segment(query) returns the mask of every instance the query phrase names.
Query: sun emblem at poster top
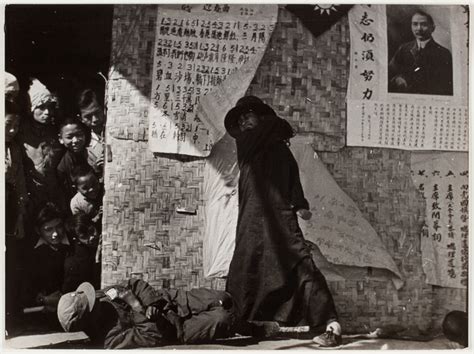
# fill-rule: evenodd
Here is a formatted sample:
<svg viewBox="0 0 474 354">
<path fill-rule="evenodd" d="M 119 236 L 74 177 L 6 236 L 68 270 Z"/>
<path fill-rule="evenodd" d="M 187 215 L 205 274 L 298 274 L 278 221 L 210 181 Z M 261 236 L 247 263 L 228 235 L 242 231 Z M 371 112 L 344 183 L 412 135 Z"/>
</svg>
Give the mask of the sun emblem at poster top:
<svg viewBox="0 0 474 354">
<path fill-rule="evenodd" d="M 315 11 L 319 11 L 320 15 L 325 14 L 330 15 L 332 11 L 336 12 L 338 11 L 334 4 L 318 4 L 317 6 L 316 4 L 313 10 Z"/>
</svg>

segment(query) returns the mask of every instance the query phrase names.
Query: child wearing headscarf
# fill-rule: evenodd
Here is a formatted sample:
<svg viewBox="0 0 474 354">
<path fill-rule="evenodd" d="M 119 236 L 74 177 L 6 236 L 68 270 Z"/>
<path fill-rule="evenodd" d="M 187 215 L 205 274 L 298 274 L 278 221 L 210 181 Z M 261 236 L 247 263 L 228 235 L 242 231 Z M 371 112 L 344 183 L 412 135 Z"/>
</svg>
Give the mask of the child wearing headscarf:
<svg viewBox="0 0 474 354">
<path fill-rule="evenodd" d="M 23 159 L 25 172 L 26 184 L 29 196 L 28 212 L 33 215 L 39 208 L 39 207 L 47 202 L 53 202 L 58 206 L 63 209 L 65 208 L 65 202 L 61 193 L 58 192 L 58 183 L 56 175 L 56 168 L 63 154 L 63 150 L 57 136 L 58 131 L 56 125 L 58 118 L 57 110 L 58 100 L 57 96 L 51 92 L 38 79 L 34 79 L 28 92 L 30 100 L 30 109 L 31 115 L 20 125 L 19 140 L 22 146 L 24 155 Z"/>
</svg>

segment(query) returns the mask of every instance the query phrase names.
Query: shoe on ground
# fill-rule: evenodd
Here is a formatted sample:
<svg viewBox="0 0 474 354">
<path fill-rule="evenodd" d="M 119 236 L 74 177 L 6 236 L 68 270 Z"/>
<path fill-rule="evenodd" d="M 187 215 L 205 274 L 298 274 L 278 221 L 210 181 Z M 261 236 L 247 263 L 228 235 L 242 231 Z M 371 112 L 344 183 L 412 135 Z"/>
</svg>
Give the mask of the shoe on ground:
<svg viewBox="0 0 474 354">
<path fill-rule="evenodd" d="M 313 342 L 320 346 L 321 347 L 334 347 L 338 346 L 342 344 L 342 336 L 340 335 L 334 334 L 332 330 L 329 330 L 322 334 L 313 338 Z"/>
</svg>

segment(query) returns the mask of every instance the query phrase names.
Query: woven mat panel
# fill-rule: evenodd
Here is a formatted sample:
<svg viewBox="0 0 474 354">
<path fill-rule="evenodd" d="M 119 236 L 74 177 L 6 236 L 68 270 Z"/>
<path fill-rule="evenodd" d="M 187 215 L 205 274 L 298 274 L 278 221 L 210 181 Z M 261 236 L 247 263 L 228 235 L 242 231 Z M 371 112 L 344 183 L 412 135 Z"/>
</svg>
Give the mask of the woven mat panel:
<svg viewBox="0 0 474 354">
<path fill-rule="evenodd" d="M 443 302 L 441 293 L 427 285 L 422 271 L 419 236 L 424 215 L 424 203 L 410 180 L 410 153 L 398 150 L 363 148 L 341 148 L 345 140 L 345 102 L 349 64 L 349 30 L 346 16 L 316 40 L 287 10 L 280 9 L 279 22 L 249 91 L 265 100 L 283 117 L 289 120 L 299 133 L 314 136 L 314 149 L 322 152 L 321 157 L 343 190 L 355 201 L 362 212 L 378 233 L 406 279 L 405 287 L 397 292 L 391 283 L 371 279 L 330 282 L 342 324 L 347 331 L 358 331 L 386 324 L 409 324 L 424 329 L 432 325 L 433 307 L 448 308 L 448 299 Z M 182 159 L 152 155 L 146 143 L 148 98 L 151 85 L 152 56 L 156 17 L 156 7 L 152 5 L 115 6 L 113 29 L 112 60 L 108 89 L 108 142 L 111 146 L 113 158 L 106 166 L 104 210 L 105 230 L 103 260 L 103 283 L 107 286 L 130 276 L 141 277 L 157 287 L 187 289 L 200 286 L 225 289 L 225 279 L 204 279 L 202 269 L 202 206 L 203 160 Z M 195 207 L 198 215 L 182 215 L 175 212 L 177 205 Z M 456 291 L 451 300 L 460 305 L 466 300 Z"/>
<path fill-rule="evenodd" d="M 441 325 L 445 315 L 451 311 L 455 310 L 462 311 L 467 311 L 466 307 L 467 301 L 467 289 L 443 288 L 444 287 L 433 286 L 433 328 L 441 330 Z"/>
<path fill-rule="evenodd" d="M 109 72 L 109 80 L 107 88 L 108 132 L 111 136 L 122 139 L 131 139 L 137 141 L 148 140 L 148 109 L 150 93 L 152 83 L 153 55 L 156 26 L 156 19 L 157 5 L 141 5 L 137 6 L 123 5 L 114 7 L 114 15 L 112 33 L 111 66 Z"/>
<path fill-rule="evenodd" d="M 314 146 L 317 151 L 336 151 L 345 145 L 346 120 L 346 97 L 349 68 L 349 32 L 347 16 L 345 16 L 330 29 L 319 37 L 315 38 L 304 26 L 298 18 L 284 8 L 280 8 L 278 21 L 268 47 L 247 94 L 256 95 L 272 106 L 279 115 L 288 120 L 298 133 L 311 133 L 315 135 Z"/>
<path fill-rule="evenodd" d="M 412 182 L 410 174 L 410 152 L 390 149 L 358 148 L 347 147 L 336 153 L 321 153 L 320 156 L 340 186 L 355 202 L 365 217 L 375 229 L 398 266 L 406 281 L 404 287 L 397 292 L 391 283 L 378 282 L 358 283 L 353 289 L 346 281 L 335 293 L 338 306 L 345 302 L 345 308 L 342 312 L 345 326 L 356 329 L 369 324 L 373 327 L 388 324 L 412 325 L 424 330 L 432 325 L 431 317 L 433 305 L 433 293 L 432 286 L 426 284 L 421 262 L 420 233 L 424 217 L 424 201 Z"/>
<path fill-rule="evenodd" d="M 110 285 L 131 276 L 142 278 L 154 286 L 166 288 L 186 288 L 219 286 L 218 282 L 204 281 L 202 266 L 202 231 L 203 227 L 202 210 L 202 190 L 204 161 L 181 162 L 176 160 L 154 156 L 148 149 L 148 143 L 110 138 L 109 142 L 112 150 L 112 161 L 107 163 L 105 179 L 106 190 L 103 207 L 106 230 L 103 241 L 103 285 Z M 183 215 L 176 212 L 177 207 L 196 208 L 196 215 Z"/>
</svg>

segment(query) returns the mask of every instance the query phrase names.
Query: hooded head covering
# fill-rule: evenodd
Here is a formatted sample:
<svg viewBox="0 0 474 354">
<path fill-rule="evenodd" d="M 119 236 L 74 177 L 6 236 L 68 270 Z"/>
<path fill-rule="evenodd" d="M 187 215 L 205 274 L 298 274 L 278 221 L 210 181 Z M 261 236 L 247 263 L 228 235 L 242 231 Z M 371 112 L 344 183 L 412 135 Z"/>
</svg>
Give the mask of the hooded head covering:
<svg viewBox="0 0 474 354">
<path fill-rule="evenodd" d="M 32 112 L 39 106 L 45 103 L 52 102 L 58 103 L 58 99 L 56 95 L 52 93 L 37 79 L 33 79 L 30 88 L 28 92 L 30 98 L 31 108 Z"/>
<path fill-rule="evenodd" d="M 255 96 L 244 96 L 238 100 L 236 104 L 226 115 L 224 122 L 225 127 L 228 132 L 234 138 L 241 134 L 238 124 L 238 118 L 243 114 L 250 112 L 254 112 L 260 116 L 265 116 L 267 115 L 276 116 L 275 111 L 271 107 L 266 104 L 259 98 Z"/>
<path fill-rule="evenodd" d="M 5 72 L 5 98 L 10 101 L 18 95 L 19 91 L 19 85 L 17 80 L 15 76 L 7 72 Z"/>
</svg>

